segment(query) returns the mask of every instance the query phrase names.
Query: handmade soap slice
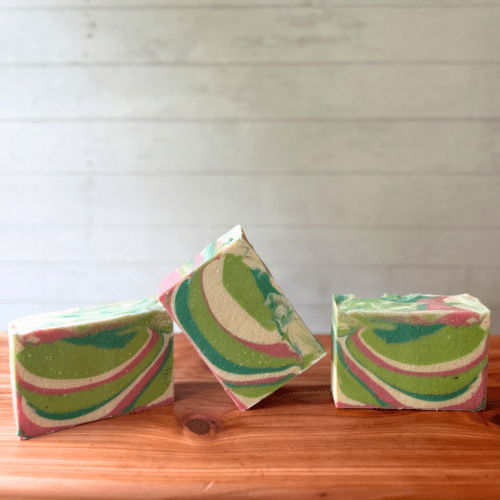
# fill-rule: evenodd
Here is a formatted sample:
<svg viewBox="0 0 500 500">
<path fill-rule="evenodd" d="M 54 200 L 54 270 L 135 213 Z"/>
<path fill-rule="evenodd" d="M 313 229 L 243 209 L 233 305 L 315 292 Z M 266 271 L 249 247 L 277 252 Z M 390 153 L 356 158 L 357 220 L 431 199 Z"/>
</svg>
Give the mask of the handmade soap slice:
<svg viewBox="0 0 500 500">
<path fill-rule="evenodd" d="M 337 408 L 361 408 L 449 410 L 482 410 L 486 405 L 487 368 L 489 341 L 490 311 L 475 298 L 465 294 L 456 296 L 411 295 L 406 296 L 386 295 L 377 299 L 363 299 L 350 295 L 334 295 L 333 302 L 332 338 L 333 342 L 332 392 Z"/>
<path fill-rule="evenodd" d="M 100 307 L 87 307 L 56 313 L 35 315 L 12 321 L 9 325 L 11 375 L 17 431 L 20 438 L 25 439 L 72 427 L 76 425 L 170 403 L 173 399 L 172 373 L 173 369 L 173 337 L 172 320 L 155 297 Z"/>
<path fill-rule="evenodd" d="M 245 237 L 240 226 L 236 226 L 163 281 L 159 290 L 159 299 L 186 335 L 240 410 L 249 408 L 270 394 L 317 361 L 326 354 L 322 346 L 307 329 Z"/>
</svg>

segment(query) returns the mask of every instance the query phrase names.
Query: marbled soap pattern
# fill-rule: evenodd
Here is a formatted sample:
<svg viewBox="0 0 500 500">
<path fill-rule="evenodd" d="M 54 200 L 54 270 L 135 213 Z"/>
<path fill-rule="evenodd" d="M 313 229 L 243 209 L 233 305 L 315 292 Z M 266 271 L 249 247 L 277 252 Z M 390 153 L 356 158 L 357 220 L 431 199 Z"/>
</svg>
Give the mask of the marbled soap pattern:
<svg viewBox="0 0 500 500">
<path fill-rule="evenodd" d="M 155 297 L 105 306 L 74 309 L 65 312 L 30 316 L 11 322 L 9 326 L 10 361 L 15 414 L 18 434 L 21 439 L 42 435 L 84 423 L 170 403 L 173 399 L 173 337 L 172 320 Z"/>
<path fill-rule="evenodd" d="M 165 279 L 160 287 L 159 298 L 171 316 L 176 321 L 241 411 L 249 408 L 270 394 L 325 355 L 324 349 L 307 329 L 245 237 L 238 225 L 202 252 L 194 259 Z"/>
<path fill-rule="evenodd" d="M 361 408 L 457 410 L 482 410 L 486 403 L 487 368 L 489 340 L 490 311 L 475 298 L 465 294 L 456 296 L 410 295 L 406 296 L 386 295 L 378 299 L 362 299 L 349 295 L 337 295 L 333 297 L 332 339 L 333 343 L 332 391 L 336 406 L 340 408 Z"/>
</svg>

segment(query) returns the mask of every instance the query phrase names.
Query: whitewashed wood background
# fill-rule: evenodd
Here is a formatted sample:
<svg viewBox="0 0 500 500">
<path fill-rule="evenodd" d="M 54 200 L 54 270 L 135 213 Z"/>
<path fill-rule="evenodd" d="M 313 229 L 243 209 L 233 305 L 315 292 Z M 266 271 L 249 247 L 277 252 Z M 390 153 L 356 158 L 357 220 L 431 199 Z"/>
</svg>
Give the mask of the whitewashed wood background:
<svg viewBox="0 0 500 500">
<path fill-rule="evenodd" d="M 493 333 L 497 333 L 500 293 L 500 1 L 367 0 L 257 0 L 0 0 L 0 330 L 13 318 L 35 313 L 155 295 L 160 280 L 238 222 L 312 331 L 329 331 L 331 293 L 354 293 L 364 297 L 393 293 L 474 294 L 493 310 Z"/>
</svg>

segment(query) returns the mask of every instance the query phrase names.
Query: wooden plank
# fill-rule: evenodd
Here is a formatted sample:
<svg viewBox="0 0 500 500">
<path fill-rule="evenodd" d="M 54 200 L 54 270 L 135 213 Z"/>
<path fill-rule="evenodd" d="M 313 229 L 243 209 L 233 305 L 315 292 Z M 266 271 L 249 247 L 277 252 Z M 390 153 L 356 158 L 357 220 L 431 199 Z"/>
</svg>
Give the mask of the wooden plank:
<svg viewBox="0 0 500 500">
<path fill-rule="evenodd" d="M 411 174 L 418 173 L 454 174 L 459 173 L 490 174 L 499 172 L 500 144 L 500 122 L 496 121 L 432 121 L 388 122 L 383 120 L 370 122 L 346 122 L 214 123 L 100 122 L 76 122 L 0 123 L 0 172 L 65 173 L 72 174 L 79 173 L 190 173 L 257 173 L 370 172 Z"/>
<path fill-rule="evenodd" d="M 405 118 L 424 119 L 448 117 L 452 119 L 473 118 L 496 118 L 500 116 L 500 96 L 497 91 L 497 83 L 500 78 L 500 66 L 484 65 L 320 66 L 303 65 L 295 67 L 236 66 L 230 67 L 209 66 L 205 67 L 96 67 L 0 68 L 0 120 L 67 119 L 154 119 L 164 120 L 195 119 L 295 120 L 300 119 L 398 119 Z"/>
<path fill-rule="evenodd" d="M 229 227 L 238 224 L 257 224 L 274 225 L 299 224 L 334 225 L 342 227 L 379 225 L 412 227 L 419 226 L 468 228 L 473 227 L 498 228 L 500 206 L 497 199 L 500 186 L 500 178 L 463 176 L 439 177 L 413 176 L 409 179 L 401 176 L 350 175 L 340 176 L 294 176 L 272 175 L 263 177 L 247 176 L 131 176 L 121 177 L 93 176 L 64 176 L 51 178 L 34 176 L 5 176 L 0 185 L 0 224 L 40 223 L 45 224 L 168 224 L 177 225 L 225 223 Z M 143 193 L 147 198 L 147 203 L 138 202 Z"/>
<path fill-rule="evenodd" d="M 0 64 L 95 63 L 175 63 L 268 63 L 272 65 L 283 63 L 345 62 L 349 63 L 400 62 L 464 61 L 469 62 L 500 61 L 500 9 L 494 8 L 431 9 L 383 9 L 341 8 L 331 9 L 249 9 L 244 15 L 237 9 L 159 9 L 75 11 L 6 11 L 0 17 Z M 25 39 L 35 36 L 37 44 L 26 44 Z"/>
<path fill-rule="evenodd" d="M 354 227 L 348 228 L 317 227 L 306 225 L 302 228 L 288 227 L 266 227 L 252 226 L 244 228 L 250 240 L 268 266 L 283 265 L 283 251 L 286 251 L 286 266 L 314 265 L 318 267 L 336 265 L 388 266 L 445 267 L 496 267 L 500 253 L 500 237 L 498 229 L 457 229 L 453 228 L 427 229 L 387 228 L 383 227 L 363 228 Z M 163 266 L 178 267 L 230 228 L 226 224 L 184 226 L 140 225 L 107 226 L 93 225 L 89 226 L 17 225 L 0 225 L 0 241 L 10 242 L 1 249 L 0 264 L 17 266 L 44 264 L 55 266 L 68 264 L 78 266 L 120 265 Z"/>
<path fill-rule="evenodd" d="M 396 498 L 476 499 L 481 484 L 481 498 L 492 499 L 500 496 L 500 451 L 496 444 L 500 438 L 499 420 L 500 338 L 491 338 L 487 409 L 481 412 L 439 412 L 335 409 L 330 392 L 330 356 L 325 358 L 252 409 L 241 414 L 182 335 L 175 338 L 175 357 L 176 399 L 174 405 L 89 424 L 22 442 L 15 437 L 9 378 L 6 335 L 1 332 L 0 337 L 0 495 L 4 498 L 103 498 L 148 499 L 196 497 L 213 498 L 275 498 L 285 496 L 292 499 L 311 497 L 330 499 L 368 498 L 373 499 Z M 329 336 L 320 338 L 329 352 Z M 258 441 L 258 449 L 252 447 Z"/>
</svg>

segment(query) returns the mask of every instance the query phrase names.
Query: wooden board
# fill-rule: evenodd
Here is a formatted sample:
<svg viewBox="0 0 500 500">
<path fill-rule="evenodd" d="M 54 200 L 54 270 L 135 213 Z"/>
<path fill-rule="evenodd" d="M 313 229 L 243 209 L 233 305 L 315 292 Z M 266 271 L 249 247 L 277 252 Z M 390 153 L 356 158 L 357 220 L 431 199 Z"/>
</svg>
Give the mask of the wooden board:
<svg viewBox="0 0 500 500">
<path fill-rule="evenodd" d="M 500 497 L 500 338 L 491 337 L 487 410 L 478 413 L 405 411 L 339 410 L 334 407 L 330 391 L 330 357 L 326 358 L 249 411 L 240 413 L 182 335 L 175 338 L 175 404 L 166 407 L 84 425 L 68 430 L 20 442 L 15 434 L 10 389 L 6 333 L 0 333 L 0 498 L 70 499 L 75 498 L 97 499 L 234 498 L 285 498 L 388 499 L 392 498 L 477 499 L 495 499 Z M 329 351 L 329 336 L 319 336 Z"/>
</svg>

